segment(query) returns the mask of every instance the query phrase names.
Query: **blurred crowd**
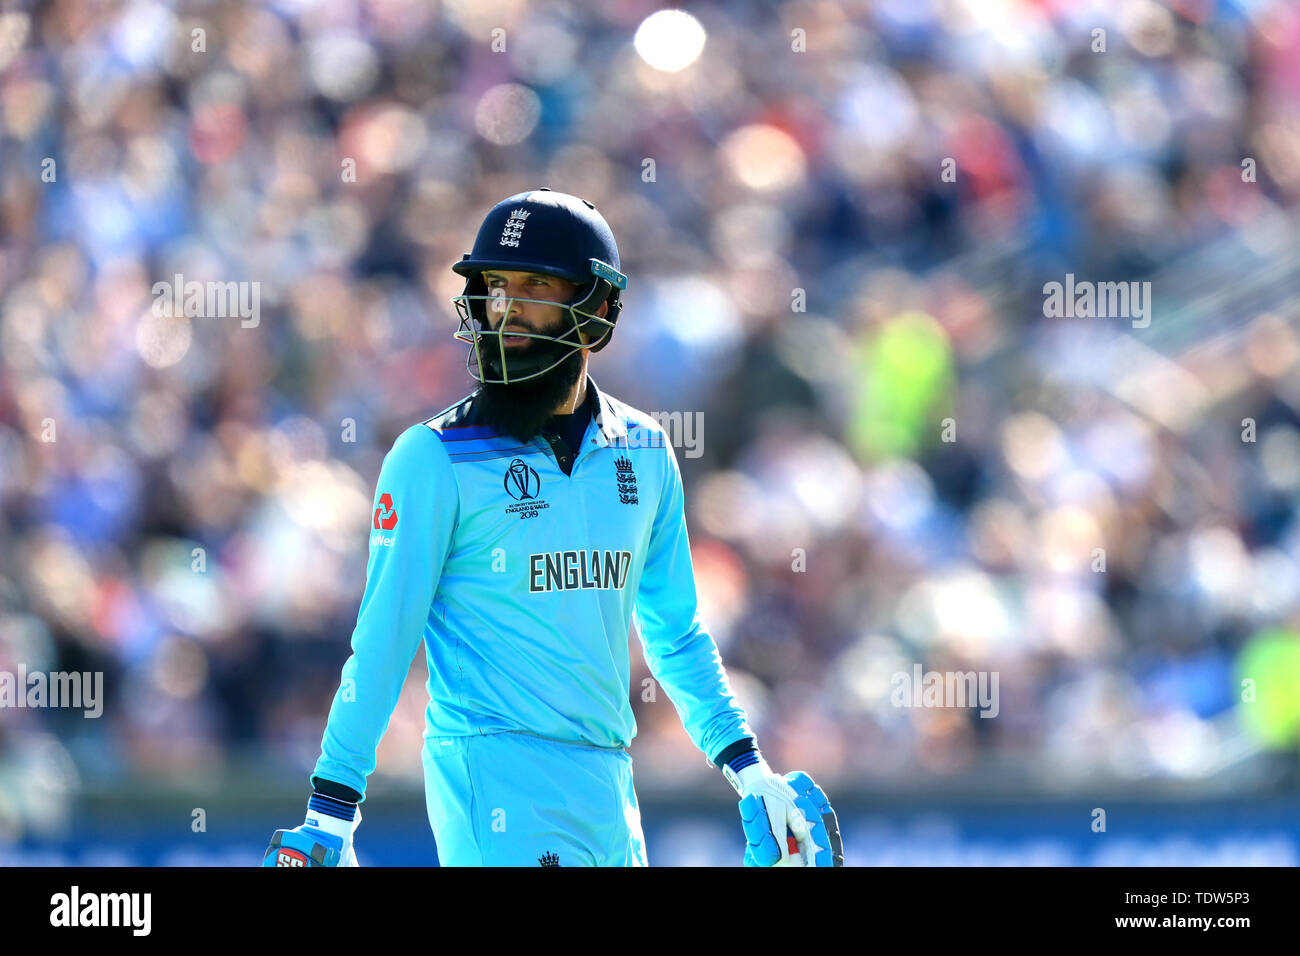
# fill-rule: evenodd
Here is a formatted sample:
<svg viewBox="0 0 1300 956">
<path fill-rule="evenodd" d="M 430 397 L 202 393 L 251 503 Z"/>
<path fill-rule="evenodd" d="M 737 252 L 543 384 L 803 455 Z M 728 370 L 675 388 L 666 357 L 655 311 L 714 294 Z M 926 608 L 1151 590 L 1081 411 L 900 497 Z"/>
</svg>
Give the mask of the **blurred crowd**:
<svg viewBox="0 0 1300 956">
<path fill-rule="evenodd" d="M 637 34 L 654 5 L 485 0 L 159 3 L 50 0 L 0 14 L 0 669 L 105 671 L 108 700 L 98 721 L 55 711 L 0 711 L 0 822 L 49 812 L 61 794 L 145 778 L 216 779 L 238 764 L 301 782 L 314 762 L 364 586 L 370 495 L 394 436 L 472 390 L 450 300 L 464 284 L 450 269 L 495 201 L 541 184 L 592 200 L 613 227 L 630 280 L 617 335 L 590 367 L 601 388 L 644 411 L 699 416 L 700 454 L 678 447 L 703 614 L 773 767 L 807 769 L 829 787 L 944 786 L 958 774 L 1061 787 L 1102 778 L 1293 787 L 1300 726 L 1300 342 L 1292 274 L 1300 184 L 1300 8 L 1283 0 L 716 3 L 689 8 L 707 38 L 697 59 L 672 70 L 692 31 Z M 633 674 L 639 787 L 716 786 L 665 695 L 642 700 L 639 648 Z M 1045 317 L 1042 286 L 1069 273 L 1095 281 L 1151 281 L 1152 323 Z M 901 708 L 891 701 L 892 674 L 925 670 L 998 672 L 1001 701 L 995 720 L 968 708 Z M 259 321 L 178 315 L 156 307 L 154 286 L 184 279 L 259 284 Z M 424 668 L 419 657 L 380 752 L 378 777 L 418 783 Z"/>
</svg>

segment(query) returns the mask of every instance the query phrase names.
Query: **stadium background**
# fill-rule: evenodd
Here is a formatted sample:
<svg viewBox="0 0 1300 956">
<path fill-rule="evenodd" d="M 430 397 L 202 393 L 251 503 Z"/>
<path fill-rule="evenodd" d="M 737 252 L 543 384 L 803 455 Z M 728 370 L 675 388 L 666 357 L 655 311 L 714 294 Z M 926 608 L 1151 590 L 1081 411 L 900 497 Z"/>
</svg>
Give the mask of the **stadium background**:
<svg viewBox="0 0 1300 956">
<path fill-rule="evenodd" d="M 679 448 L 703 612 L 773 767 L 811 771 L 838 806 L 851 865 L 950 863 L 1300 863 L 1300 410 L 1297 207 L 1300 196 L 1300 8 L 1266 0 L 720 2 L 689 7 L 707 42 L 687 65 L 692 33 L 680 18 L 635 37 L 655 4 L 471 1 L 55 3 L 7 5 L 0 33 L 0 670 L 103 671 L 107 698 L 99 720 L 60 710 L 0 710 L 0 863 L 256 863 L 273 828 L 297 825 L 363 586 L 372 484 L 393 437 L 471 390 L 449 300 L 462 286 L 450 270 L 493 202 L 539 184 L 591 198 L 613 226 L 631 282 L 618 334 L 590 367 L 600 386 L 635 406 L 704 423 L 697 449 Z M 690 743 L 666 695 L 641 700 L 645 668 L 634 642 L 635 765 L 651 864 L 737 865 L 743 847 L 731 789 Z M 380 752 L 357 840 L 362 865 L 434 861 L 418 767 L 425 668 L 419 656 Z M 1000 714 L 891 706 L 890 674 L 924 668 L 1000 674 Z M 1152 320 L 1047 318 L 1043 283 L 1078 280 L 1151 282 Z M 180 273 L 188 280 L 260 283 L 261 321 L 152 314 L 152 285 Z"/>
</svg>

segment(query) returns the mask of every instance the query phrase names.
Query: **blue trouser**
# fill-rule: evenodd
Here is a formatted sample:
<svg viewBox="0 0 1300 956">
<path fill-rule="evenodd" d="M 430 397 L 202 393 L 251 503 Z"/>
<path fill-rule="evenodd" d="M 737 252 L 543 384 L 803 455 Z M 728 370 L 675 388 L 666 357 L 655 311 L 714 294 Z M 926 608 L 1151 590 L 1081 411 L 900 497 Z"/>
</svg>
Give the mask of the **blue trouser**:
<svg viewBox="0 0 1300 956">
<path fill-rule="evenodd" d="M 442 866 L 540 866 L 544 858 L 561 866 L 647 866 L 638 805 L 633 785 L 632 762 L 627 752 L 561 742 L 514 731 L 487 735 L 426 737 L 422 755 L 429 818 Z"/>
</svg>

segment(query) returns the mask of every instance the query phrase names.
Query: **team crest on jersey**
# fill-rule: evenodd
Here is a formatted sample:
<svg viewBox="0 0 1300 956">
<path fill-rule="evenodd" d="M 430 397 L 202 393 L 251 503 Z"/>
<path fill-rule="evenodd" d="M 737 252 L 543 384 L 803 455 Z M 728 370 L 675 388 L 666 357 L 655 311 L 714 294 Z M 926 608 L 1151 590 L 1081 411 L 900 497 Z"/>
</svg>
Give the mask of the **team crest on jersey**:
<svg viewBox="0 0 1300 956">
<path fill-rule="evenodd" d="M 503 476 L 503 488 L 517 503 L 505 508 L 506 514 L 517 514 L 521 517 L 536 517 L 538 511 L 550 507 L 540 496 L 541 475 L 521 458 L 515 458 L 509 464 Z"/>
<path fill-rule="evenodd" d="M 616 476 L 618 487 L 619 499 L 621 503 L 633 505 L 638 504 L 637 483 L 631 460 L 625 456 L 620 456 L 615 460 Z"/>
</svg>

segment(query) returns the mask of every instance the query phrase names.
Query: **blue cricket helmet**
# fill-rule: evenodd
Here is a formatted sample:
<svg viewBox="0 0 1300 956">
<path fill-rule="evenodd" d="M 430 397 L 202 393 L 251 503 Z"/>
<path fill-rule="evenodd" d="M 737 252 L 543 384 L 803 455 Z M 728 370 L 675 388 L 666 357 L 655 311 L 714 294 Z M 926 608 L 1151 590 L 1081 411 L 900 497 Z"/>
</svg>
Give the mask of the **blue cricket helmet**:
<svg viewBox="0 0 1300 956">
<path fill-rule="evenodd" d="M 544 187 L 514 195 L 494 205 L 479 228 L 472 251 L 452 266 L 453 271 L 467 278 L 463 294 L 452 298 L 461 320 L 455 337 L 472 345 L 467 367 L 478 381 L 512 383 L 544 374 L 583 347 L 579 331 L 598 342 L 588 348 L 594 353 L 609 344 L 621 309 L 620 295 L 628 281 L 621 271 L 617 245 L 608 224 L 590 201 Z M 486 317 L 487 300 L 501 298 L 490 295 L 481 273 L 486 270 L 535 272 L 565 278 L 578 286 L 572 302 L 558 304 L 566 310 L 570 325 L 561 335 L 527 335 L 536 341 L 525 352 L 507 351 L 501 341 L 503 322 L 494 330 Z M 595 314 L 602 304 L 608 304 L 604 317 Z"/>
</svg>

